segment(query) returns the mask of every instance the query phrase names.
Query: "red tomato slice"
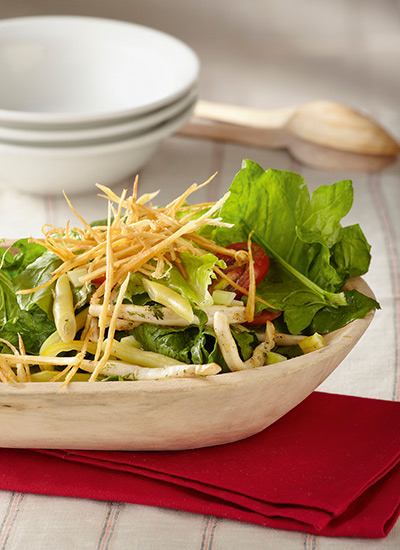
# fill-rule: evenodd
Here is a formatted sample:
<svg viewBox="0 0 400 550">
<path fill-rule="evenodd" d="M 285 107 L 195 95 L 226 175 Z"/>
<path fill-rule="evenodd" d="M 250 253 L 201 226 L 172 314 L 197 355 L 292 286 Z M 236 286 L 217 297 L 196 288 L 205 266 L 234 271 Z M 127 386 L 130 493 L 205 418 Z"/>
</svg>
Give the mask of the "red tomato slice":
<svg viewBox="0 0 400 550">
<path fill-rule="evenodd" d="M 275 319 L 281 315 L 281 311 L 275 312 L 273 312 L 268 310 L 264 310 L 254 317 L 253 321 L 245 323 L 252 326 L 257 326 L 264 325 L 268 322 L 266 321 L 271 321 Z"/>
<path fill-rule="evenodd" d="M 100 277 L 96 278 L 91 281 L 91 283 L 97 286 L 100 286 L 106 279 L 105 275 Z"/>
<path fill-rule="evenodd" d="M 249 269 L 247 265 L 241 266 L 237 265 L 234 257 L 226 255 L 218 254 L 217 256 L 227 264 L 227 268 L 223 270 L 230 278 L 240 286 L 247 290 L 249 289 L 250 281 Z M 252 253 L 253 257 L 256 287 L 261 282 L 268 272 L 270 262 L 269 258 L 263 249 L 258 245 L 252 242 Z M 248 246 L 247 242 L 239 242 L 228 245 L 226 248 L 236 250 L 248 250 Z M 237 297 L 240 298 L 243 294 L 237 290 L 235 290 Z"/>
<path fill-rule="evenodd" d="M 233 281 L 247 290 L 249 289 L 250 281 L 248 265 L 242 266 L 237 265 L 235 258 L 231 256 L 218 254 L 219 258 L 224 260 L 228 267 L 223 270 Z M 252 251 L 254 266 L 256 286 L 263 280 L 267 273 L 270 265 L 270 259 L 262 248 L 256 244 L 252 242 Z M 268 310 L 264 310 L 254 317 L 253 321 L 246 324 L 253 326 L 258 326 L 265 325 L 267 321 L 271 321 L 280 316 L 281 312 L 273 312 Z M 248 246 L 247 242 L 238 242 L 227 246 L 226 248 L 237 250 L 248 250 Z M 242 294 L 239 290 L 233 289 L 236 293 L 237 298 L 241 298 Z"/>
</svg>

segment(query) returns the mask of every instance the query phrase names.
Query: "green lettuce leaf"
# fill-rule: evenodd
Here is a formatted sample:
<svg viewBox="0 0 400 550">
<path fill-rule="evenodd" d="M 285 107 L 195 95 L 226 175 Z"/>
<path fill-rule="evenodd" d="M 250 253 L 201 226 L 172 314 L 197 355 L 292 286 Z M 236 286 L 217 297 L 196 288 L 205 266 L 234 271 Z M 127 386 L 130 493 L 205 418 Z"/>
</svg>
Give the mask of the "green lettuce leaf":
<svg viewBox="0 0 400 550">
<path fill-rule="evenodd" d="M 206 307 L 213 304 L 213 300 L 208 290 L 210 284 L 213 276 L 213 270 L 216 264 L 225 268 L 225 263 L 212 254 L 208 253 L 201 256 L 195 256 L 187 252 L 181 252 L 180 256 L 184 269 L 187 275 L 187 279 L 185 279 L 177 268 L 173 267 L 163 279 L 159 279 L 158 282 L 165 284 L 185 297 L 197 306 Z"/>
<path fill-rule="evenodd" d="M 132 330 L 131 333 L 141 344 L 144 349 L 162 354 L 188 364 L 203 364 L 213 362 L 217 362 L 225 373 L 229 371 L 223 358 L 214 332 L 211 327 L 205 327 L 202 322 L 200 325 L 190 325 L 186 327 L 168 327 L 146 324 L 142 324 Z M 250 331 L 243 332 L 233 329 L 232 334 L 236 342 L 240 354 L 243 360 L 247 360 L 252 354 L 254 349 L 259 343 L 256 335 Z"/>
<path fill-rule="evenodd" d="M 15 255 L 5 249 L 0 249 L 0 258 L 2 258 L 2 272 L 9 276 L 12 279 L 24 271 L 28 265 L 32 263 L 46 251 L 46 248 L 39 244 L 35 243 L 29 243 L 27 238 L 18 240 L 14 243 L 12 248 L 19 250 Z"/>
<path fill-rule="evenodd" d="M 185 297 L 194 305 L 204 307 L 212 305 L 213 301 L 208 289 L 212 278 L 214 276 L 213 269 L 216 264 L 224 268 L 226 263 L 218 259 L 215 255 L 208 253 L 201 256 L 195 256 L 187 252 L 183 252 L 179 255 L 188 278 L 184 278 L 180 271 L 174 266 L 168 270 L 163 278 L 157 280 L 157 282 L 169 287 Z M 136 273 L 131 275 L 125 297 L 126 302 L 138 305 L 144 305 L 149 303 L 149 298 L 145 291 L 143 284 L 143 275 Z"/>
<path fill-rule="evenodd" d="M 366 273 L 371 259 L 370 250 L 370 246 L 367 242 L 365 237 L 359 225 L 358 224 L 342 228 L 341 236 L 340 240 L 333 245 L 331 249 L 331 261 L 340 275 L 341 278 L 344 282 L 353 277 L 360 276 Z"/>
<path fill-rule="evenodd" d="M 44 311 L 34 304 L 31 308 L 29 312 L 22 310 L 19 311 L 17 316 L 10 318 L 0 329 L 1 338 L 6 340 L 18 348 L 19 344 L 18 335 L 21 335 L 24 344 L 25 350 L 27 354 L 38 355 L 42 344 L 56 329 L 54 322 L 50 320 Z M 0 352 L 5 353 L 9 353 L 8 347 L 4 343 L 0 343 Z"/>
<path fill-rule="evenodd" d="M 29 354 L 38 354 L 41 345 L 49 335 L 55 331 L 55 324 L 48 316 L 38 305 L 34 304 L 30 307 L 29 312 L 22 309 L 19 305 L 18 300 L 13 285 L 13 281 L 4 273 L 0 270 L 0 335 L 2 339 L 6 340 L 18 348 L 19 344 L 18 335 L 20 334 L 23 340 L 26 352 Z M 10 352 L 6 344 L 0 342 L 0 351 L 6 353 Z"/>
<path fill-rule="evenodd" d="M 57 256 L 46 250 L 43 254 L 38 257 L 13 279 L 13 287 L 15 292 L 26 289 L 31 289 L 46 283 L 50 280 L 55 269 L 61 265 L 61 261 Z M 19 294 L 17 299 L 21 309 L 29 311 L 32 306 L 36 305 L 46 313 L 49 319 L 53 319 L 52 307 L 53 303 L 53 291 L 55 282 L 43 288 L 28 294 Z"/>
<path fill-rule="evenodd" d="M 143 306 L 151 303 L 151 300 L 146 292 L 142 281 L 144 276 L 140 273 L 137 272 L 130 275 L 129 281 L 124 297 L 124 303 Z"/>
<path fill-rule="evenodd" d="M 348 306 L 347 296 L 341 289 L 350 276 L 366 274 L 370 261 L 370 248 L 359 226 L 342 227 L 340 221 L 350 210 L 353 200 L 352 182 L 348 180 L 321 186 L 310 196 L 306 183 L 300 175 L 290 172 L 270 169 L 265 172 L 257 163 L 247 160 L 230 186 L 230 195 L 219 214 L 225 222 L 234 224 L 233 228 L 216 227 L 212 234 L 217 243 L 225 246 L 233 242 L 246 241 L 250 232 L 254 231 L 253 240 L 263 248 L 273 261 L 269 273 L 257 290 L 257 294 L 276 308 L 284 311 L 284 318 L 290 331 L 294 333 L 306 329 L 318 311 L 324 307 L 339 308 Z"/>
<path fill-rule="evenodd" d="M 14 291 L 11 279 L 2 271 L 0 271 L 0 326 L 4 326 L 7 321 L 17 316 L 20 310 Z"/>
<path fill-rule="evenodd" d="M 373 299 L 364 295 L 356 290 L 345 291 L 347 303 L 347 307 L 338 308 L 334 308 L 326 306 L 318 311 L 307 329 L 307 334 L 312 334 L 316 332 L 321 334 L 330 332 L 338 329 L 356 319 L 363 318 L 370 311 L 375 308 L 380 309 L 380 304 Z"/>
<path fill-rule="evenodd" d="M 285 323 L 290 333 L 295 334 L 303 331 L 312 321 L 317 312 L 322 308 L 326 306 L 326 301 L 296 277 L 289 273 L 276 261 L 272 261 L 267 275 L 257 288 L 257 295 L 269 303 L 274 309 L 282 311 Z M 256 302 L 256 314 L 266 308 L 262 303 Z"/>
</svg>

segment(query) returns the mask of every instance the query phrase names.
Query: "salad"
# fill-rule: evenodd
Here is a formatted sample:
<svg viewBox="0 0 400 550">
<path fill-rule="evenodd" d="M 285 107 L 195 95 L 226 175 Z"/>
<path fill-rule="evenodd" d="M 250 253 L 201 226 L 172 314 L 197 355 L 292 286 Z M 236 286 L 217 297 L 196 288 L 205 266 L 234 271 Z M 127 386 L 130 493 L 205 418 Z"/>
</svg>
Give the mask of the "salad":
<svg viewBox="0 0 400 550">
<path fill-rule="evenodd" d="M 370 248 L 359 225 L 341 226 L 341 220 L 350 210 L 353 200 L 352 182 L 348 180 L 318 187 L 311 196 L 302 177 L 292 172 L 264 168 L 246 159 L 225 195 L 215 203 L 194 203 L 193 193 L 211 180 L 201 185 L 193 184 L 187 191 L 164 207 L 152 205 L 157 193 L 138 195 L 138 177 L 129 196 L 127 189 L 119 197 L 109 188 L 97 185 L 108 204 L 107 218 L 88 224 L 65 196 L 81 227 L 43 227 L 43 238 L 20 239 L 10 247 L 0 249 L 0 381 L 16 383 L 52 381 L 125 381 L 215 375 L 219 373 L 258 368 L 321 348 L 325 345 L 324 334 L 342 327 L 380 305 L 376 301 L 356 290 L 346 290 L 346 281 L 367 273 L 370 262 Z"/>
</svg>

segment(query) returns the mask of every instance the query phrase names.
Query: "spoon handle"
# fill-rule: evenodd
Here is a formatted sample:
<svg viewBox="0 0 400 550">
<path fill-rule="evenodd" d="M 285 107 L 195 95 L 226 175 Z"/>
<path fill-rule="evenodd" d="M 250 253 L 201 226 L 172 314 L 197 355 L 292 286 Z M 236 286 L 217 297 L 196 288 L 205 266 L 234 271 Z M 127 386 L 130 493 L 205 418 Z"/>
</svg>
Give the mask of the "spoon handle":
<svg viewBox="0 0 400 550">
<path fill-rule="evenodd" d="M 298 108 L 295 107 L 289 107 L 270 110 L 253 108 L 243 106 L 215 103 L 203 100 L 199 100 L 196 105 L 194 112 L 194 116 L 202 119 L 248 127 L 275 130 L 283 129 Z"/>
<path fill-rule="evenodd" d="M 185 126 L 178 130 L 177 134 L 193 138 L 200 138 L 233 143 L 269 149 L 280 149 L 287 147 L 286 138 L 286 134 L 284 130 L 276 129 L 271 130 L 233 124 L 229 124 L 193 117 L 189 121 Z"/>
<path fill-rule="evenodd" d="M 238 106 L 221 104 L 200 100 L 196 104 L 193 116 L 183 128 L 179 130 L 178 134 L 193 137 L 226 141 L 241 144 L 272 149 L 283 148 L 287 146 L 287 136 L 285 130 L 285 126 L 296 111 L 295 107 L 272 110 L 264 110 Z"/>
</svg>

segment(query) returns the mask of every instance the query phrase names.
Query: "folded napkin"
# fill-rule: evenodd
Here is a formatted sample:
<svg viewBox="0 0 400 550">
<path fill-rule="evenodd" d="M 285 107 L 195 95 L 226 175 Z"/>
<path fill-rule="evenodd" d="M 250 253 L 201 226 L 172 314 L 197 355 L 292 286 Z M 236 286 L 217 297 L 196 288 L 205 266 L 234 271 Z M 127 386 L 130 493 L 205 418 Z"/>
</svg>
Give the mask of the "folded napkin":
<svg viewBox="0 0 400 550">
<path fill-rule="evenodd" d="M 386 537 L 400 513 L 400 403 L 371 399 L 314 392 L 311 396 L 263 432 L 241 441 L 219 446 L 187 451 L 147 452 L 0 449 L 0 489 L 50 495 L 57 495 L 151 505 L 222 517 L 282 529 L 293 530 L 328 536 Z"/>
</svg>

